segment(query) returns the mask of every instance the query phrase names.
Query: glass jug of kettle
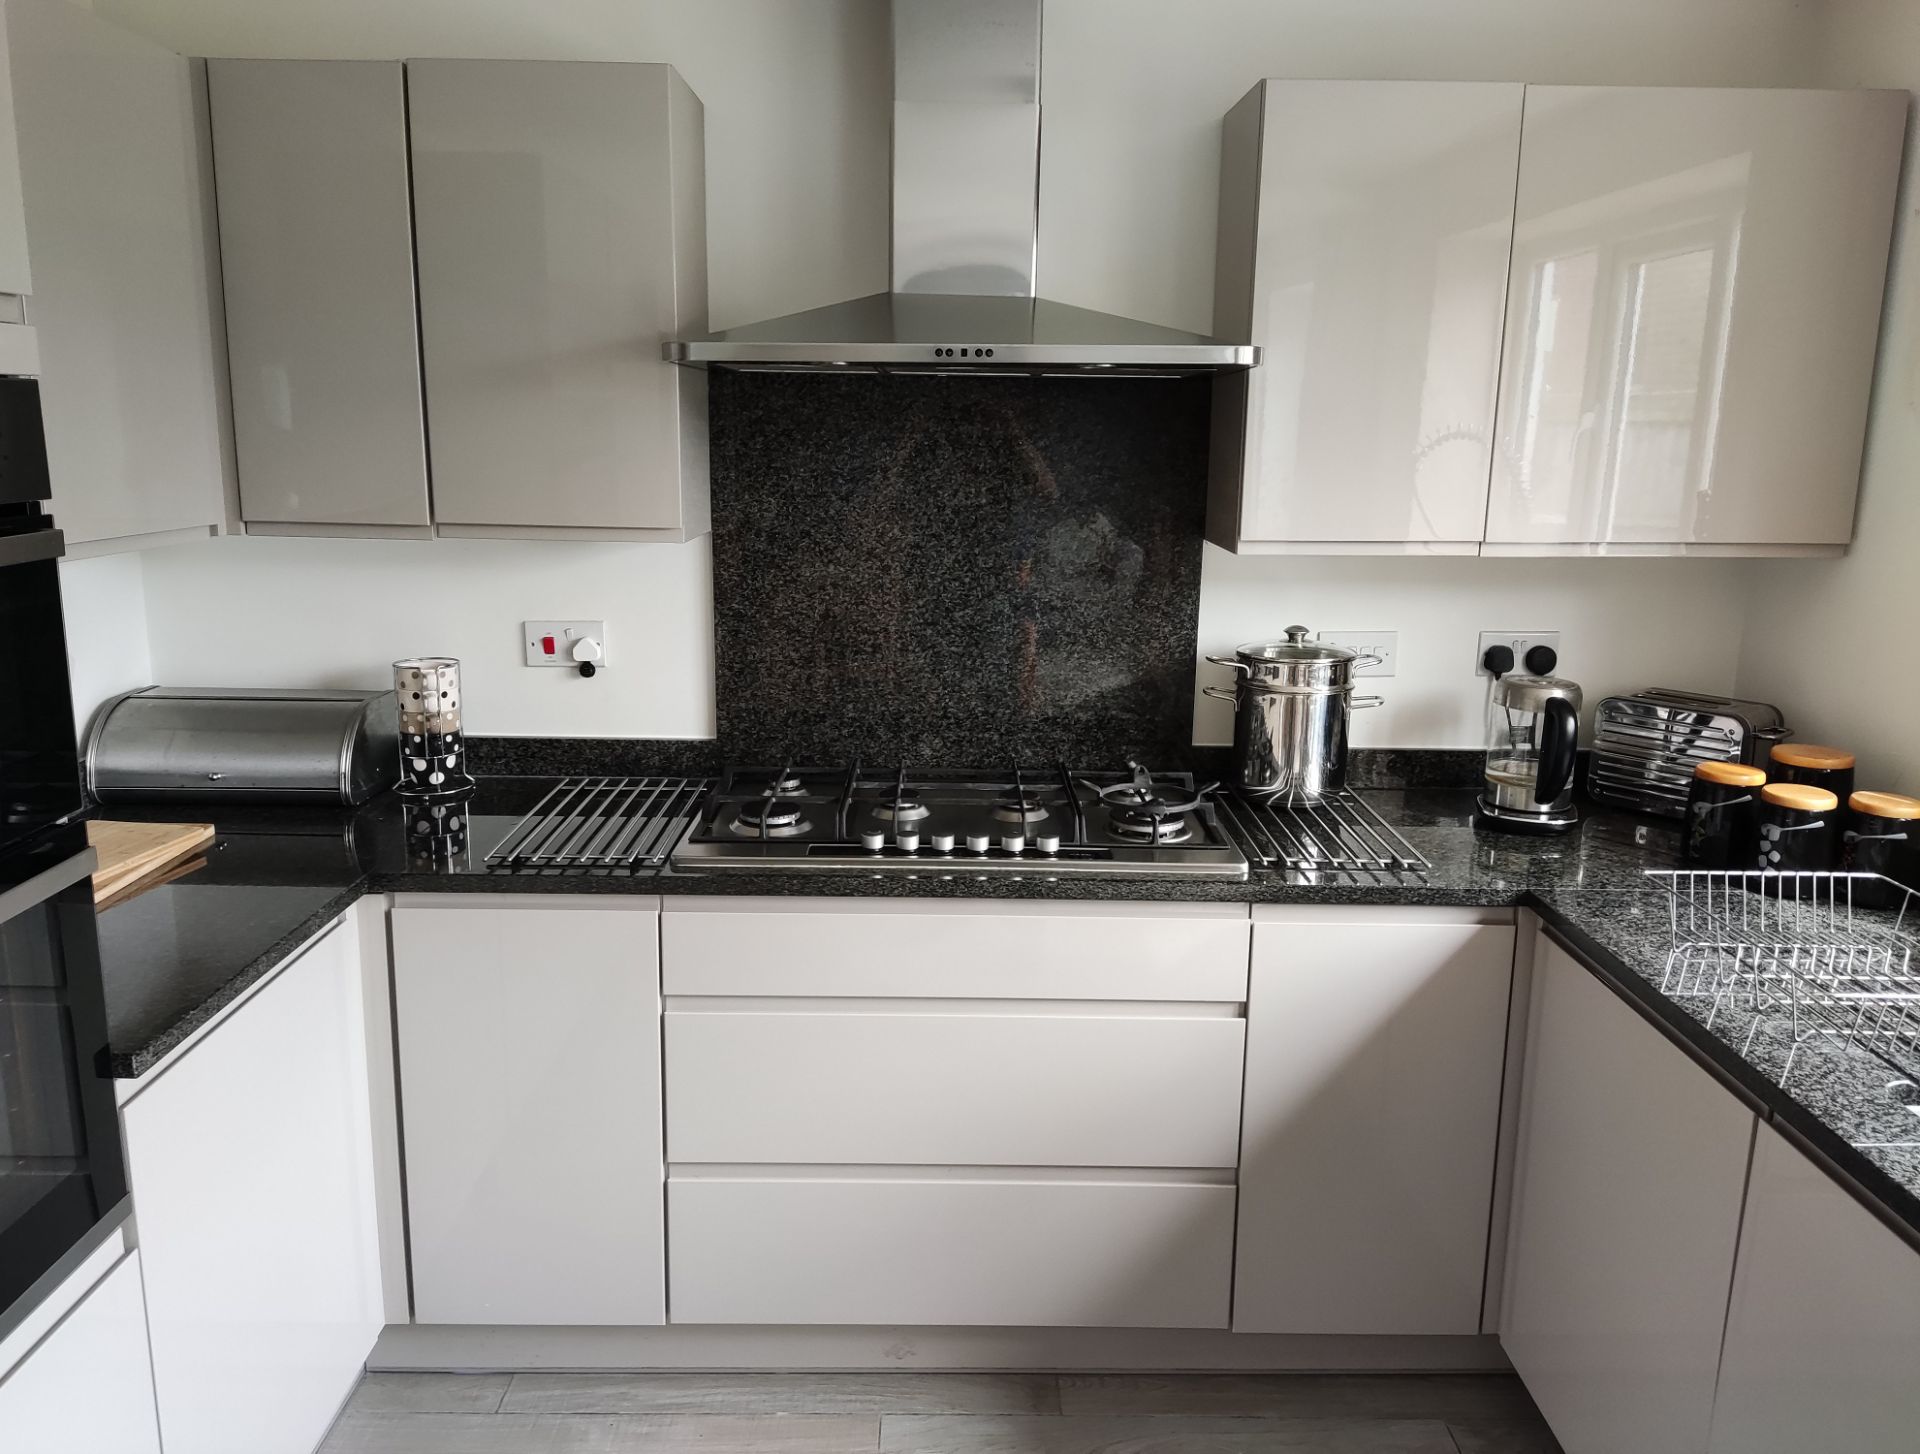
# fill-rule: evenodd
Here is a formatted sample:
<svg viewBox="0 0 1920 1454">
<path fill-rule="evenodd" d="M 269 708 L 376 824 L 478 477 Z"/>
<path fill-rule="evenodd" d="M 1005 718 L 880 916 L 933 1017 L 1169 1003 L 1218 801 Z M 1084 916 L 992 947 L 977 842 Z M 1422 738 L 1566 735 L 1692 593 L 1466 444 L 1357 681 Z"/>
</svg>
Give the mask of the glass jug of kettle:
<svg viewBox="0 0 1920 1454">
<path fill-rule="evenodd" d="M 1567 679 L 1521 673 L 1497 677 L 1490 691 L 1487 718 L 1485 779 L 1475 819 L 1480 826 L 1523 833 L 1558 833 L 1570 830 L 1579 821 L 1572 801 L 1581 697 L 1581 687 Z"/>
</svg>

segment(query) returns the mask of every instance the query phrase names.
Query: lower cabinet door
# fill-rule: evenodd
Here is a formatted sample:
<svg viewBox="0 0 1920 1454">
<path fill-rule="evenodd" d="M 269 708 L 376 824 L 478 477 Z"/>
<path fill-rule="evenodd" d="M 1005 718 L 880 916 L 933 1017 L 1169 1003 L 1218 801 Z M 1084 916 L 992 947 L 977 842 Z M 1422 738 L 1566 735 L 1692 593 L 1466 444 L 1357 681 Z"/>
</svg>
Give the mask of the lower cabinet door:
<svg viewBox="0 0 1920 1454">
<path fill-rule="evenodd" d="M 360 962 L 353 928 L 335 927 L 126 1102 L 122 1116 L 142 1258 L 159 1416 L 166 1454 L 310 1454 L 352 1388 L 384 1323 Z"/>
<path fill-rule="evenodd" d="M 1477 1334 L 1481 1320 L 1514 942 L 1512 925 L 1446 921 L 1323 923 L 1264 919 L 1256 909 L 1250 988 L 1233 1328 L 1238 1332 L 1321 1334 Z"/>
<path fill-rule="evenodd" d="M 1755 1118 L 1747 1108 L 1579 963 L 1543 938 L 1533 978 L 1500 1337 L 1503 1347 L 1568 1454 L 1702 1454 L 1707 1443 Z"/>
<path fill-rule="evenodd" d="M 1228 1321 L 1235 1191 L 1231 1184 L 1148 1179 L 1124 1181 L 1093 1173 L 1013 1180 L 957 1171 L 915 1179 L 873 1179 L 827 1174 L 779 1179 L 717 1172 L 669 1179 L 669 1288 L 673 1323 L 1145 1327 L 1226 1328 Z"/>
<path fill-rule="evenodd" d="M 1712 1454 L 1798 1454 L 1826 1448 L 1856 1454 L 1908 1454 L 1920 1445 L 1920 1254 L 1877 1221 L 1821 1169 L 1770 1128 L 1762 1126 L 1757 1136 L 1713 1419 Z"/>
<path fill-rule="evenodd" d="M 124 1257 L 0 1383 L 0 1449 L 58 1454 L 160 1454 L 138 1251 Z"/>
<path fill-rule="evenodd" d="M 422 1324 L 645 1325 L 665 1322 L 657 900 L 622 901 L 599 907 L 578 898 L 529 901 L 447 895 L 439 902 L 398 904 L 392 914 L 397 1040 L 415 1321 Z"/>
</svg>

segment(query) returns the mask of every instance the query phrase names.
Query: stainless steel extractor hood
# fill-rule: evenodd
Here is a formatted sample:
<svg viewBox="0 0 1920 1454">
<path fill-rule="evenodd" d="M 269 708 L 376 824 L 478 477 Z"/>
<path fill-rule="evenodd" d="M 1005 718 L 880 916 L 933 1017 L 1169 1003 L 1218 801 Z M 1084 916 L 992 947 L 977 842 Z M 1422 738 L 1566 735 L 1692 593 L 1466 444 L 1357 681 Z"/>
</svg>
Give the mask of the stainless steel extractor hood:
<svg viewBox="0 0 1920 1454">
<path fill-rule="evenodd" d="M 1034 296 L 1040 132 L 1039 67 L 1041 0 L 892 0 L 894 75 L 891 291 L 666 344 L 667 359 L 691 366 L 783 371 L 1181 374 L 1245 369 L 1258 362 L 1258 349 Z"/>
</svg>

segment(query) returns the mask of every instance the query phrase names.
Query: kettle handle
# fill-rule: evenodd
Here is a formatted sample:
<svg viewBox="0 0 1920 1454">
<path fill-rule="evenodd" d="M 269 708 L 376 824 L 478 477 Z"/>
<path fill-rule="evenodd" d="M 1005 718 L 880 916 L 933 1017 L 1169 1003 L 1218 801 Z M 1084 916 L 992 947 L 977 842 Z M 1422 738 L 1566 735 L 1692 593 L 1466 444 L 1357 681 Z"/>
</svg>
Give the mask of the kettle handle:
<svg viewBox="0 0 1920 1454">
<path fill-rule="evenodd" d="M 1534 797 L 1537 805 L 1551 804 L 1571 782 L 1576 760 L 1578 713 L 1569 700 L 1556 696 L 1544 703 L 1541 748 Z"/>
</svg>

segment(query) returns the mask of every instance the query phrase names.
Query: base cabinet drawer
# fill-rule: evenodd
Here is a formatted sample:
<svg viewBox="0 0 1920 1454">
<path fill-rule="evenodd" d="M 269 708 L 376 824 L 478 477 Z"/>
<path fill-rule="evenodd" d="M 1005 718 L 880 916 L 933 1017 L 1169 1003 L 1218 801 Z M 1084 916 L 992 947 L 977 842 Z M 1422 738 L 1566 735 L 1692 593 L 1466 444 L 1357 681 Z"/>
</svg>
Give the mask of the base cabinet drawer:
<svg viewBox="0 0 1920 1454">
<path fill-rule="evenodd" d="M 676 1012 L 666 1014 L 667 1141 L 669 1162 L 1013 1166 L 1232 1167 L 1238 1152 L 1244 1020 L 1226 1014 L 1186 1017 L 1096 1012 L 1081 1014 L 970 1013 L 945 1009 L 923 1013 Z"/>
<path fill-rule="evenodd" d="M 718 1175 L 668 1180 L 670 1322 L 681 1324 L 944 1325 L 1224 1328 L 1228 1325 L 1235 1193 L 1231 1185 L 1192 1182 L 974 1179 L 734 1178 Z"/>
</svg>

